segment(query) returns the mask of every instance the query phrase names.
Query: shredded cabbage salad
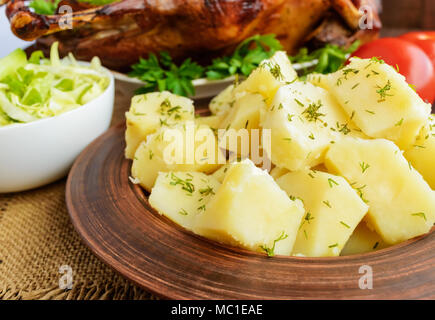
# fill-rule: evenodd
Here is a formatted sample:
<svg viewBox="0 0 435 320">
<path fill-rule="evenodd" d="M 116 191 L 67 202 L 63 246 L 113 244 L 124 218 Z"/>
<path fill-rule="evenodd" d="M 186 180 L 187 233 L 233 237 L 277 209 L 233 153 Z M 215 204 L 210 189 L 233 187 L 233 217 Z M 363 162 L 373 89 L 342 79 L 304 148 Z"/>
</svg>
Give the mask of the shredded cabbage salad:
<svg viewBox="0 0 435 320">
<path fill-rule="evenodd" d="M 86 104 L 100 95 L 106 90 L 110 82 L 109 78 L 104 72 L 99 59 L 95 56 L 89 65 L 82 65 L 78 63 L 72 54 L 62 59 L 59 58 L 57 41 L 51 46 L 50 58 L 46 59 L 41 51 L 34 52 L 28 60 L 23 49 L 18 49 L 0 60 L 0 127 L 16 123 L 25 123 L 58 115 Z"/>
</svg>

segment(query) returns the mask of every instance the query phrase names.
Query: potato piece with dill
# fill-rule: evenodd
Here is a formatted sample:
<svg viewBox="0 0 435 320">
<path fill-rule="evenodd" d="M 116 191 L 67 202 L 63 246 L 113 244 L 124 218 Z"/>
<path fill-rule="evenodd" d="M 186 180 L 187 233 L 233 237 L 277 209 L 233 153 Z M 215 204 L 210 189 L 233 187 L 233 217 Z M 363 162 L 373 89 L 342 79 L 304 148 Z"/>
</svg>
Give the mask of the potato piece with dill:
<svg viewBox="0 0 435 320">
<path fill-rule="evenodd" d="M 248 78 L 234 87 L 234 94 L 242 93 L 243 92 L 258 93 L 262 95 L 268 105 L 272 101 L 278 88 L 297 79 L 297 75 L 290 62 L 285 52 L 281 51 L 278 51 L 269 59 L 263 61 L 258 68 L 253 71 L 248 77 Z"/>
<path fill-rule="evenodd" d="M 149 198 L 150 205 L 160 213 L 188 230 L 192 231 L 193 224 L 195 216 L 205 211 L 208 202 L 220 187 L 220 183 L 213 177 L 199 172 L 160 172 L 158 176 L 155 184 L 151 191 Z"/>
<path fill-rule="evenodd" d="M 430 114 L 431 106 L 423 101 L 413 89 L 406 83 L 406 79 L 392 67 L 377 58 L 367 59 L 351 58 L 348 65 L 335 73 L 320 77 L 321 82 L 326 84 L 329 89 L 349 116 L 353 113 L 353 120 L 364 133 L 373 138 L 383 138 L 393 141 L 403 150 L 410 147 Z M 313 81 L 320 76 L 313 75 Z"/>
<path fill-rule="evenodd" d="M 138 148 L 134 156 L 132 168 L 132 176 L 138 181 L 141 186 L 150 191 L 154 184 L 159 172 L 178 171 L 195 171 L 209 173 L 219 168 L 220 161 L 218 151 L 216 137 L 212 129 L 205 125 L 195 125 L 193 121 L 189 121 L 177 125 L 172 128 L 164 127 L 160 129 L 155 133 L 148 136 L 146 142 L 142 142 Z"/>
<path fill-rule="evenodd" d="M 304 204 L 306 212 L 298 231 L 297 236 L 293 250 L 293 254 L 311 257 L 315 257 L 338 256 L 356 227 L 367 213 L 368 207 L 360 198 L 357 193 L 344 178 L 323 172 L 310 170 L 300 170 L 302 171 L 288 173 L 276 180 L 278 185 L 293 199 L 301 199 Z"/>
<path fill-rule="evenodd" d="M 126 141 L 126 147 L 125 154 L 128 159 L 132 159 L 137 148 L 141 142 L 145 140 L 148 135 L 155 132 L 161 127 L 170 126 L 183 121 L 194 119 L 194 110 L 193 101 L 187 98 L 183 97 L 165 91 L 163 92 L 156 92 L 134 96 L 132 99 L 130 110 L 126 113 L 126 121 L 127 127 L 125 135 Z"/>
<path fill-rule="evenodd" d="M 221 92 L 215 97 L 210 101 L 209 108 L 210 110 L 213 115 L 221 116 L 226 114 L 232 107 L 234 103 L 235 99 L 234 92 L 234 84 L 230 85 Z"/>
<path fill-rule="evenodd" d="M 291 253 L 298 228 L 304 212 L 302 202 L 298 200 L 291 200 L 287 195 L 266 172 L 256 167 L 251 160 L 247 159 L 233 164 L 228 170 L 221 186 L 206 207 L 206 211 L 197 216 L 197 221 L 194 228 L 195 232 L 201 235 L 221 242 L 239 246 L 255 251 L 263 252 L 271 256 L 276 254 L 287 255 Z"/>
<path fill-rule="evenodd" d="M 347 117 L 331 95 L 325 90 L 306 82 L 298 81 L 279 89 L 271 105 L 265 114 L 260 125 L 265 129 L 270 129 L 272 146 L 270 155 L 273 163 L 277 166 L 293 171 L 315 166 L 323 162 L 324 154 L 329 146 L 345 136 L 359 134 L 354 127 L 351 120 Z"/>
<path fill-rule="evenodd" d="M 404 157 L 398 147 L 392 142 L 386 139 L 366 140 L 349 138 L 338 142 L 332 146 L 326 155 L 325 162 L 326 166 L 330 172 L 341 175 L 347 179 L 360 196 L 369 205 L 369 211 L 364 220 L 389 244 L 395 244 L 429 232 L 435 221 L 435 194 L 421 176 Z"/>
<path fill-rule="evenodd" d="M 250 131 L 242 130 L 240 133 L 239 129 L 245 129 L 249 130 L 254 129 L 259 129 L 260 118 L 266 111 L 266 105 L 262 96 L 258 94 L 247 93 L 239 99 L 235 100 L 234 105 L 222 121 L 219 127 L 221 129 L 226 129 L 227 131 L 219 136 L 220 147 L 233 152 L 239 155 L 247 155 L 251 146 L 251 136 Z M 240 139 L 236 146 L 229 141 L 235 141 L 235 139 Z M 258 144 L 260 141 L 260 131 L 258 131 Z M 243 143 L 247 150 L 243 150 L 241 143 Z"/>
<path fill-rule="evenodd" d="M 351 255 L 371 252 L 388 247 L 388 246 L 377 233 L 369 229 L 365 222 L 363 220 L 353 232 L 345 246 L 341 252 L 341 256 Z"/>
<path fill-rule="evenodd" d="M 330 90 L 328 78 L 328 74 L 311 73 L 307 75 L 307 81 L 311 83 L 316 86 L 320 87 L 328 91 Z"/>
<path fill-rule="evenodd" d="M 263 97 L 259 94 L 248 93 L 235 101 L 234 105 L 222 121 L 219 128 L 227 129 L 231 128 L 236 129 L 259 129 L 260 115 L 266 111 L 266 104 Z"/>
<path fill-rule="evenodd" d="M 423 177 L 433 190 L 435 190 L 435 119 L 435 115 L 431 115 L 426 125 L 424 126 L 413 145 L 405 151 L 404 155 L 405 157 L 419 173 L 421 173 Z"/>
</svg>

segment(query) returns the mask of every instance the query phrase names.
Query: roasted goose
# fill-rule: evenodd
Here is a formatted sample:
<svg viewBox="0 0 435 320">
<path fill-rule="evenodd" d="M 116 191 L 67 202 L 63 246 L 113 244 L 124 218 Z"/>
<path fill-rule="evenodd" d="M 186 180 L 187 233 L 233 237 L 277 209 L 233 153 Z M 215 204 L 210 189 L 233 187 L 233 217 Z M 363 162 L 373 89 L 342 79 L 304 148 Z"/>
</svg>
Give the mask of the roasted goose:
<svg viewBox="0 0 435 320">
<path fill-rule="evenodd" d="M 275 33 L 288 52 L 293 53 L 302 45 L 318 46 L 326 42 L 346 45 L 359 38 L 364 42 L 377 36 L 381 25 L 378 15 L 377 0 L 126 0 L 99 7 L 94 7 L 71 0 L 63 0 L 58 6 L 69 4 L 73 9 L 73 30 L 62 30 L 59 23 L 63 16 L 59 14 L 48 16 L 34 14 L 24 0 L 0 0 L 0 4 L 7 3 L 6 13 L 10 21 L 12 31 L 20 38 L 26 40 L 37 40 L 37 46 L 45 50 L 55 41 L 59 41 L 61 54 L 72 52 L 78 59 L 87 60 L 96 55 L 100 57 L 104 65 L 116 69 L 124 69 L 151 52 L 168 51 L 176 60 L 191 57 L 200 61 L 221 54 L 229 52 L 242 40 L 254 34 Z M 358 23 L 362 14 L 357 9 L 364 4 L 373 8 L 374 29 L 359 30 Z"/>
</svg>

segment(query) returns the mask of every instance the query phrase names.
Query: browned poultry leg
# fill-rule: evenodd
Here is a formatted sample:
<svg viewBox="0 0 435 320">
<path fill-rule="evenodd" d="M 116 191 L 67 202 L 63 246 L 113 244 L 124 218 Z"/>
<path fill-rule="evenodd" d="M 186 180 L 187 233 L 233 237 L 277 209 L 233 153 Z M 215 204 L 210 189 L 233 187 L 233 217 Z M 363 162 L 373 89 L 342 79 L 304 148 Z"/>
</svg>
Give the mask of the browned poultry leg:
<svg viewBox="0 0 435 320">
<path fill-rule="evenodd" d="M 65 29 L 61 22 L 65 22 L 65 15 L 60 14 L 47 16 L 38 14 L 31 12 L 25 1 L 21 0 L 0 0 L 2 3 L 7 3 L 7 7 L 6 12 L 7 16 L 10 21 L 13 33 L 23 40 L 32 41 L 42 36 L 54 33 Z M 136 12 L 143 12 L 146 1 L 136 0 L 125 0 L 125 1 L 113 3 L 105 6 L 102 6 L 80 11 L 73 12 L 69 18 L 74 28 L 79 27 L 84 24 L 92 22 L 97 22 L 100 20 L 105 19 L 114 14 L 133 14 Z"/>
</svg>

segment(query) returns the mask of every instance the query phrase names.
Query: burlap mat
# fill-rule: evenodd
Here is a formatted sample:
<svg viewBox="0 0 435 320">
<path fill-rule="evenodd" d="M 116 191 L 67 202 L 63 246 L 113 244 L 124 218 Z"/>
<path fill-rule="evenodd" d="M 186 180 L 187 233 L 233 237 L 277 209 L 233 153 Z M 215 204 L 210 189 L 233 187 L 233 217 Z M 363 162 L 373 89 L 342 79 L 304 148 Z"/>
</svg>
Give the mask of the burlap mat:
<svg viewBox="0 0 435 320">
<path fill-rule="evenodd" d="M 14 194 L 0 195 L 0 299 L 148 299 L 153 298 L 150 294 L 132 284 L 96 258 L 82 242 L 71 224 L 65 205 L 65 179 L 36 190 Z M 131 91 L 127 86 L 121 83 L 117 83 L 115 110 L 113 124 L 122 120 L 124 112 L 129 106 Z M 73 285 L 71 290 L 59 289 L 59 281 L 63 274 L 59 273 L 59 268 L 64 265 L 71 266 Z"/>
</svg>

